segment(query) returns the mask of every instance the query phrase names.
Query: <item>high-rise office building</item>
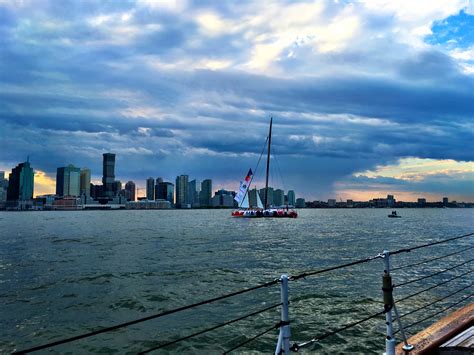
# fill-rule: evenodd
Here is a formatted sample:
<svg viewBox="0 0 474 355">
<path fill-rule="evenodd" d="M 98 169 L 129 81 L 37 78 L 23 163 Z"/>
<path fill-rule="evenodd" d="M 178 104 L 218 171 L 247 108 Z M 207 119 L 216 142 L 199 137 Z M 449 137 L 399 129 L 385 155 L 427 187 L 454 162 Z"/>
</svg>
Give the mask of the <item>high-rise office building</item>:
<svg viewBox="0 0 474 355">
<path fill-rule="evenodd" d="M 5 179 L 5 175 L 4 171 L 0 171 L 0 209 L 3 209 L 7 200 L 7 195 L 8 181 L 9 180 Z"/>
<path fill-rule="evenodd" d="M 199 181 L 198 181 L 194 179 L 188 182 L 188 196 L 187 194 L 188 199 L 187 203 L 193 205 L 199 204 L 199 194 L 200 186 Z"/>
<path fill-rule="evenodd" d="M 125 185 L 126 197 L 128 201 L 135 201 L 136 197 L 136 186 L 134 182 L 132 181 L 128 181 Z"/>
<path fill-rule="evenodd" d="M 7 192 L 7 201 L 27 201 L 33 199 L 34 185 L 34 174 L 33 170 L 30 165 L 29 160 L 16 166 L 9 175 L 8 187 Z"/>
<path fill-rule="evenodd" d="M 202 181 L 201 186 L 201 190 L 199 196 L 200 196 L 199 200 L 201 208 L 202 207 L 211 207 L 212 205 L 212 180 L 210 179 L 206 179 Z"/>
<path fill-rule="evenodd" d="M 160 196 L 159 192 L 160 186 L 159 188 L 160 183 L 163 183 L 163 178 L 161 177 L 157 177 L 156 181 L 155 179 L 154 196 L 154 200 L 161 199 Z"/>
<path fill-rule="evenodd" d="M 155 198 L 155 182 L 153 177 L 149 177 L 146 181 L 146 196 L 147 200 L 154 200 Z"/>
<path fill-rule="evenodd" d="M 287 196 L 287 202 L 289 206 L 295 206 L 296 201 L 295 192 L 293 190 L 289 190 Z"/>
<path fill-rule="evenodd" d="M 265 188 L 260 189 L 259 191 L 261 200 L 264 205 L 264 207 L 267 207 L 273 206 L 274 205 L 273 192 L 274 192 L 272 187 L 268 187 L 268 191 L 267 202 L 266 206 L 265 205 Z"/>
<path fill-rule="evenodd" d="M 102 179 L 103 187 L 103 193 L 105 197 L 113 198 L 115 196 L 117 191 L 115 191 L 116 187 L 115 182 L 115 154 L 111 153 L 103 153 L 103 175 Z"/>
<path fill-rule="evenodd" d="M 90 169 L 86 168 L 84 168 L 80 170 L 80 194 L 90 198 L 91 195 L 90 189 L 91 179 L 91 173 Z"/>
<path fill-rule="evenodd" d="M 277 207 L 283 206 L 284 204 L 284 191 L 280 189 L 277 189 L 273 191 L 273 205 Z"/>
<path fill-rule="evenodd" d="M 162 181 L 158 183 L 158 188 L 156 198 L 164 200 L 169 201 L 171 205 L 174 205 L 174 186 L 173 184 L 169 182 L 164 182 Z"/>
<path fill-rule="evenodd" d="M 80 181 L 81 173 L 80 168 L 75 167 L 71 163 L 69 166 L 57 168 L 56 183 L 56 194 L 60 196 L 67 196 L 76 197 L 80 196 Z"/>
<path fill-rule="evenodd" d="M 181 175 L 176 177 L 176 195 L 175 193 L 176 199 L 176 207 L 179 208 L 185 208 L 189 207 L 188 190 L 188 175 Z"/>
</svg>

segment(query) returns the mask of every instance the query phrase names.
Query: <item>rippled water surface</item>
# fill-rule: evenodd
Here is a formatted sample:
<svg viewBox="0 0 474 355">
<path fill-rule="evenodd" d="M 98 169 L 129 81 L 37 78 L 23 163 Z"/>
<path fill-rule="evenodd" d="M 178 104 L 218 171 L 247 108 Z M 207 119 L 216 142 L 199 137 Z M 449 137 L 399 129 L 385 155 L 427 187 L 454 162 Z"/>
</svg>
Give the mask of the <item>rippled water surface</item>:
<svg viewBox="0 0 474 355">
<path fill-rule="evenodd" d="M 347 209 L 327 210 L 300 210 L 299 219 L 231 219 L 229 210 L 107 211 L 0 213 L 0 353 L 22 349 L 182 306 L 269 281 L 284 273 L 293 275 L 306 271 L 335 265 L 379 253 L 384 249 L 393 250 L 474 232 L 474 209 L 399 209 L 400 219 L 387 219 L 388 209 Z M 295 281 L 290 283 L 292 341 L 304 341 L 380 311 L 382 260 Z M 103 353 L 134 353 L 270 306 L 279 302 L 279 286 L 275 285 L 208 305 L 54 348 L 56 352 Z M 276 323 L 279 318 L 279 309 L 270 311 L 162 349 L 171 353 L 222 352 L 248 339 Z M 304 350 L 323 353 L 381 353 L 384 347 L 384 319 L 378 318 L 330 337 Z M 473 253 L 465 252 L 436 262 L 394 272 L 394 282 L 398 283 L 442 270 L 471 259 Z M 474 274 L 469 274 L 398 305 L 402 314 L 471 284 Z M 449 253 L 474 244 L 471 237 L 393 257 L 394 266 Z M 395 296 L 399 298 L 471 270 L 473 265 L 467 263 L 459 267 L 431 278 L 396 289 Z M 238 351 L 271 353 L 274 349 L 278 334 L 275 330 L 242 347 Z M 472 292 L 472 287 L 403 320 L 409 324 L 453 303 Z M 427 322 L 409 329 L 410 335 L 422 328 Z"/>
</svg>

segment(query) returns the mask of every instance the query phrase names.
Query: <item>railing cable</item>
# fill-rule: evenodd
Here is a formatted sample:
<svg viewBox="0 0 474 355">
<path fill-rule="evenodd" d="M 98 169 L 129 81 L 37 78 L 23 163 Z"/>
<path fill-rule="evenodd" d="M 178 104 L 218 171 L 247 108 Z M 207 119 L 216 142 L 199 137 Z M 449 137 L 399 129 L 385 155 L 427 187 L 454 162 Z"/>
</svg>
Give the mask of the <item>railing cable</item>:
<svg viewBox="0 0 474 355">
<path fill-rule="evenodd" d="M 273 285 L 278 283 L 280 279 L 274 279 L 274 280 L 252 287 L 217 297 L 192 304 L 145 317 L 131 321 L 100 329 L 90 332 L 71 337 L 23 350 L 19 350 L 13 354 L 24 354 L 67 343 L 103 333 L 111 331 L 132 325 L 146 321 L 158 318 L 182 311 L 228 298 Z"/>
<path fill-rule="evenodd" d="M 377 317 L 385 313 L 385 311 L 381 311 L 369 316 L 355 322 L 349 323 L 340 328 L 334 330 L 321 335 L 314 338 L 305 342 L 299 344 L 297 343 L 293 344 L 290 350 L 296 352 L 301 348 L 322 340 L 328 337 L 336 334 L 343 331 L 358 325 L 372 319 Z"/>
<path fill-rule="evenodd" d="M 207 332 L 212 331 L 225 326 L 259 314 L 266 312 L 270 310 L 278 307 L 282 305 L 282 302 L 274 305 L 267 307 L 263 309 L 240 317 L 223 323 L 217 325 L 206 329 L 174 340 L 160 345 L 146 350 L 138 353 L 141 354 L 145 354 L 155 350 L 157 350 L 182 341 L 189 339 Z"/>
<path fill-rule="evenodd" d="M 429 287 L 420 291 L 414 293 L 404 297 L 395 301 L 395 303 L 399 303 L 411 298 L 412 298 L 420 294 L 428 291 L 432 289 L 436 288 L 440 286 L 448 283 L 454 280 L 462 277 L 473 272 L 474 270 L 470 270 L 472 271 L 469 271 L 454 277 L 450 279 L 437 284 Z"/>
<path fill-rule="evenodd" d="M 423 306 L 411 311 L 404 314 L 399 317 L 402 318 L 417 312 L 421 310 L 429 307 L 446 299 L 464 290 L 473 286 L 474 284 L 470 284 L 470 285 L 464 287 L 443 297 Z"/>
<path fill-rule="evenodd" d="M 288 280 L 293 281 L 310 276 L 312 276 L 323 273 L 340 269 L 360 264 L 369 262 L 378 258 L 381 258 L 382 256 L 383 255 L 379 254 L 378 255 L 356 260 L 348 263 L 323 269 L 316 270 L 312 271 L 303 272 L 303 273 L 293 276 L 291 276 Z"/>
<path fill-rule="evenodd" d="M 409 248 L 405 248 L 392 252 L 389 254 L 394 255 L 406 252 L 411 252 L 411 251 L 426 247 L 430 247 L 431 246 L 440 244 L 455 240 L 464 238 L 469 237 L 474 235 L 474 233 L 471 233 L 459 236 L 450 238 L 443 240 L 424 244 L 417 246 Z"/>
<path fill-rule="evenodd" d="M 471 247 L 461 249 L 461 250 L 441 256 L 433 258 L 427 259 L 422 260 L 422 261 L 410 264 L 403 265 L 398 267 L 392 268 L 391 271 L 394 271 L 402 269 L 409 268 L 416 266 L 417 266 L 441 259 L 464 252 L 473 248 L 474 248 L 474 246 L 469 246 Z"/>
<path fill-rule="evenodd" d="M 454 269 L 461 266 L 473 261 L 474 259 L 474 258 L 456 265 L 452 267 L 439 271 L 419 278 L 410 280 L 405 282 L 393 285 L 394 288 L 400 287 L 423 280 L 427 279 Z"/>
<path fill-rule="evenodd" d="M 434 317 L 435 316 L 440 314 L 452 308 L 468 299 L 474 295 L 474 294 L 471 294 L 454 303 L 449 306 L 444 308 L 437 312 L 432 314 L 431 315 L 413 323 L 409 325 L 404 327 L 404 329 L 407 329 L 423 322 Z M 398 330 L 394 332 L 394 335 L 398 333 L 400 331 Z"/>
<path fill-rule="evenodd" d="M 272 326 L 272 327 L 267 329 L 262 332 L 261 332 L 249 339 L 237 345 L 223 353 L 224 355 L 228 354 L 233 351 L 247 344 L 264 335 L 268 333 L 273 330 L 277 329 L 280 327 L 280 323 L 276 323 L 278 324 Z"/>
</svg>

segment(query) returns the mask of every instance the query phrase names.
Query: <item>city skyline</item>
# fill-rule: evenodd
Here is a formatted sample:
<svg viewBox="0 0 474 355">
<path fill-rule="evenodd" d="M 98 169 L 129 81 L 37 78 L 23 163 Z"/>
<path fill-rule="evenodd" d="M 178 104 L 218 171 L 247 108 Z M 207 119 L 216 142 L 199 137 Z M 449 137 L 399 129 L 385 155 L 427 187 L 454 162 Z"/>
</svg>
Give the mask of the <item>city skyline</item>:
<svg viewBox="0 0 474 355">
<path fill-rule="evenodd" d="M 0 169 L 6 173 L 29 156 L 35 171 L 35 195 L 55 192 L 56 168 L 71 165 L 90 168 L 92 183 L 101 184 L 102 162 L 97 157 L 107 152 L 115 152 L 121 171 L 114 174 L 124 183 L 131 180 L 144 189 L 146 178 L 161 176 L 172 183 L 182 173 L 199 180 L 212 178 L 214 186 L 236 191 L 242 175 L 257 163 L 267 132 L 269 116 L 274 116 L 273 152 L 284 184 L 308 200 L 346 199 L 363 200 L 393 194 L 405 201 L 416 201 L 419 196 L 435 202 L 446 196 L 459 201 L 474 202 L 474 151 L 472 118 L 474 114 L 474 14 L 473 1 L 394 2 L 386 0 L 374 2 L 326 1 L 215 3 L 179 1 L 141 1 L 103 3 L 42 1 L 42 7 L 30 1 L 0 3 L 3 60 L 0 64 L 0 138 L 2 142 Z M 262 171 L 257 171 L 257 188 L 263 188 Z M 272 186 L 285 188 L 274 173 Z"/>
</svg>

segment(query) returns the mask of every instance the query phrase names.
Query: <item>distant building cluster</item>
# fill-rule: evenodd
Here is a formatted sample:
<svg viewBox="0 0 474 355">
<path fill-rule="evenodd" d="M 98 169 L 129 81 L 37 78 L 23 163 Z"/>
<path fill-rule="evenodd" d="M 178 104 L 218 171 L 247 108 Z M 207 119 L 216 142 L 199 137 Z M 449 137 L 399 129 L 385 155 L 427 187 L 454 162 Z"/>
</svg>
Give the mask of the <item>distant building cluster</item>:
<svg viewBox="0 0 474 355">
<path fill-rule="evenodd" d="M 128 181 L 123 187 L 121 181 L 115 179 L 115 154 L 111 153 L 103 154 L 102 184 L 91 184 L 91 170 L 87 168 L 80 168 L 70 164 L 66 166 L 57 168 L 56 177 L 56 193 L 33 197 L 34 183 L 34 172 L 28 160 L 15 167 L 7 180 L 4 173 L 0 171 L 0 209 L 17 210 L 68 210 L 91 209 L 162 209 L 177 208 L 181 209 L 198 208 L 232 208 L 239 207 L 234 199 L 236 192 L 222 189 L 216 191 L 213 196 L 212 179 L 206 179 L 201 182 L 195 179 L 189 180 L 189 175 L 180 175 L 176 177 L 175 183 L 164 181 L 162 177 L 150 177 L 146 179 L 145 197 L 138 197 L 139 189 L 133 181 Z M 276 207 L 288 205 L 292 207 L 296 205 L 300 199 L 296 200 L 294 191 L 289 190 L 286 196 L 283 190 L 269 187 L 267 192 L 268 204 Z M 257 192 L 263 201 L 265 196 L 265 189 L 248 191 L 250 203 L 256 205 Z"/>
<path fill-rule="evenodd" d="M 449 197 L 443 197 L 441 202 L 427 202 L 425 198 L 418 198 L 416 202 L 411 202 L 397 201 L 394 197 L 394 195 L 387 195 L 387 198 L 375 198 L 368 201 L 353 201 L 351 198 L 345 201 L 333 199 L 329 199 L 327 201 L 318 201 L 306 202 L 302 201 L 298 207 L 298 200 L 297 203 L 297 207 L 302 208 L 302 207 L 313 208 L 422 208 L 429 207 L 433 208 L 454 207 L 459 208 L 470 207 L 474 207 L 474 203 L 466 203 L 464 202 L 460 203 L 456 201 L 449 201 Z"/>
</svg>

